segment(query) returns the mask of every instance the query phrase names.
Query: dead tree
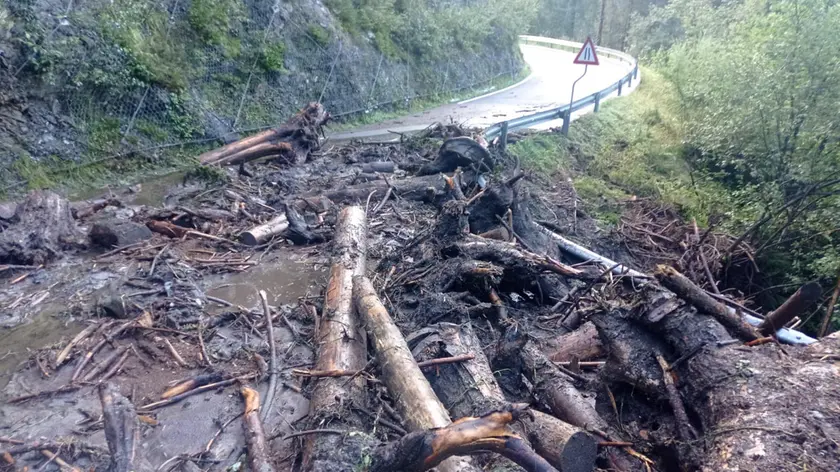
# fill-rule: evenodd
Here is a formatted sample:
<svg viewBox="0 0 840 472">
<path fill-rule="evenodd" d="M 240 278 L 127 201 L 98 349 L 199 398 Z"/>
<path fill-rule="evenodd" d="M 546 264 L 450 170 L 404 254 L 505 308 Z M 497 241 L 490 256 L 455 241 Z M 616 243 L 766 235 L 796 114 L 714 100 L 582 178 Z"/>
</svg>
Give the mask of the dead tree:
<svg viewBox="0 0 840 472">
<path fill-rule="evenodd" d="M 261 158 L 272 158 L 291 165 L 301 164 L 308 159 L 312 151 L 319 148 L 319 135 L 323 126 L 329 120 L 329 115 L 320 103 L 310 103 L 291 118 L 279 127 L 256 134 L 203 154 L 198 157 L 199 162 L 204 165 L 235 165 Z"/>
<path fill-rule="evenodd" d="M 364 368 L 366 361 L 366 337 L 365 332 L 354 310 L 352 297 L 353 277 L 364 274 L 367 242 L 366 217 L 363 207 L 351 206 L 340 211 L 332 248 L 332 263 L 322 312 L 315 337 L 318 350 L 315 371 L 358 371 Z M 358 430 L 362 430 L 362 418 L 351 407 L 354 403 L 361 403 L 364 397 L 365 377 L 355 376 L 350 379 L 339 377 L 316 377 L 310 403 L 310 424 L 316 429 L 321 422 L 333 422 Z M 339 470 L 348 466 L 335 454 L 338 449 L 347 448 L 352 439 L 334 435 L 310 435 L 305 438 L 303 460 L 303 470 Z"/>
</svg>

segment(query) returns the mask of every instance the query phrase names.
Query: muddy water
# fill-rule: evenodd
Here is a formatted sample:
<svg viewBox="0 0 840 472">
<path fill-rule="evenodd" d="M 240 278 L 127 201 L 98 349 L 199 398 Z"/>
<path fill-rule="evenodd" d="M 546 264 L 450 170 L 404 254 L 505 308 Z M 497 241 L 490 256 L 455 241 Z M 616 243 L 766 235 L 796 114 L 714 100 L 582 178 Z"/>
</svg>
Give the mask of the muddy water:
<svg viewBox="0 0 840 472">
<path fill-rule="evenodd" d="M 163 206 L 166 196 L 172 188 L 176 187 L 182 183 L 185 173 L 184 171 L 177 171 L 167 174 L 154 176 L 140 182 L 139 189 L 130 200 L 132 205 L 143 205 L 155 207 Z M 67 197 L 72 201 L 78 201 L 92 199 L 101 197 L 107 193 L 107 189 L 98 188 L 72 194 Z M 116 193 L 121 193 L 124 189 L 111 189 Z"/>
<path fill-rule="evenodd" d="M 68 322 L 53 316 L 61 310 L 57 307 L 50 307 L 46 309 L 52 313 L 44 312 L 33 318 L 31 323 L 21 325 L 8 329 L 0 329 L 0 392 L 4 389 L 20 364 L 28 360 L 32 353 L 36 350 L 63 340 L 68 340 L 84 327 L 78 323 Z"/>
<path fill-rule="evenodd" d="M 272 258 L 244 272 L 224 277 L 218 284 L 207 285 L 207 295 L 219 298 L 243 307 L 255 307 L 259 305 L 258 290 L 266 290 L 270 304 L 276 305 L 297 303 L 300 298 L 319 295 L 328 275 L 329 267 L 325 264 L 314 262 L 305 253 L 287 249 L 281 249 Z"/>
</svg>

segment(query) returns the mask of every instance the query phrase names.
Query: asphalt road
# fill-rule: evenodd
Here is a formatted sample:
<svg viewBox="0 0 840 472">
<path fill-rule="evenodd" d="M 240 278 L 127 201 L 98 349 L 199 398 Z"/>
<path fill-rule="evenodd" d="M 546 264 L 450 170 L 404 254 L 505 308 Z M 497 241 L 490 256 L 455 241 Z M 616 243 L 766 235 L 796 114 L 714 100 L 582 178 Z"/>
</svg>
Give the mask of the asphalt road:
<svg viewBox="0 0 840 472">
<path fill-rule="evenodd" d="M 521 45 L 523 56 L 531 69 L 531 75 L 521 82 L 503 90 L 462 102 L 448 104 L 429 110 L 343 132 L 328 135 L 331 140 L 340 141 L 352 139 L 373 140 L 395 136 L 388 131 L 403 133 L 421 130 L 436 122 L 449 122 L 450 118 L 457 122 L 471 126 L 484 127 L 509 119 L 569 103 L 573 82 L 583 74 L 585 66 L 573 64 L 575 53 L 533 45 Z M 602 89 L 614 83 L 629 72 L 629 66 L 616 60 L 600 57 L 600 66 L 590 66 L 586 75 L 575 87 L 575 97 L 580 98 Z"/>
</svg>

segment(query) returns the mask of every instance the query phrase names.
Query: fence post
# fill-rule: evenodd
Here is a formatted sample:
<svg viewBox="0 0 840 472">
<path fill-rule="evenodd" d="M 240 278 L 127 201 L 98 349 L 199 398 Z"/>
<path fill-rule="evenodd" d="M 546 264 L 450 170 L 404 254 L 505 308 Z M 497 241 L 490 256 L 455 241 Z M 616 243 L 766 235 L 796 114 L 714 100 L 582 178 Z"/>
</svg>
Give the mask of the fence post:
<svg viewBox="0 0 840 472">
<path fill-rule="evenodd" d="M 595 95 L 594 111 L 595 113 L 599 112 L 600 106 L 601 96 L 600 92 L 596 92 Z"/>
<path fill-rule="evenodd" d="M 562 128 L 562 133 L 564 136 L 568 136 L 570 126 L 572 110 L 571 103 L 568 108 L 563 119 L 564 120 Z"/>
<path fill-rule="evenodd" d="M 506 149 L 508 133 L 508 122 L 504 121 L 501 125 L 500 139 L 499 143 L 501 150 L 505 150 Z"/>
</svg>

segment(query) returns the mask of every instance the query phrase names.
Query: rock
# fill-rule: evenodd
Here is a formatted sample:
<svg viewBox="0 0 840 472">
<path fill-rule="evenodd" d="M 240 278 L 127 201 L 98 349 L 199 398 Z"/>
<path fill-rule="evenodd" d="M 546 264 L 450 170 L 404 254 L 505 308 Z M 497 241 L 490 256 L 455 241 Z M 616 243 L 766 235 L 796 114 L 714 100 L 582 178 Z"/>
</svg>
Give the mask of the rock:
<svg viewBox="0 0 840 472">
<path fill-rule="evenodd" d="M 15 222 L 0 235 L 0 262 L 12 264 L 31 265 L 44 264 L 58 257 L 63 251 L 80 246 L 81 239 L 71 212 L 69 201 L 50 191 L 36 191 L 29 194 L 26 199 L 17 206 L 14 217 Z"/>
<path fill-rule="evenodd" d="M 127 311 L 123 300 L 119 294 L 111 292 L 101 297 L 98 304 L 106 316 L 108 316 L 119 319 L 126 319 L 130 317 Z"/>
<path fill-rule="evenodd" d="M 129 221 L 119 220 L 108 220 L 98 222 L 94 224 L 89 233 L 90 241 L 95 245 L 108 248 L 120 247 L 145 241 L 152 237 L 152 233 L 146 226 Z"/>
<path fill-rule="evenodd" d="M 17 208 L 17 204 L 13 202 L 2 202 L 0 205 L 0 220 L 11 220 L 14 216 Z"/>
</svg>

